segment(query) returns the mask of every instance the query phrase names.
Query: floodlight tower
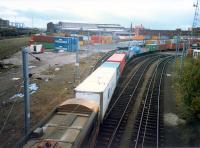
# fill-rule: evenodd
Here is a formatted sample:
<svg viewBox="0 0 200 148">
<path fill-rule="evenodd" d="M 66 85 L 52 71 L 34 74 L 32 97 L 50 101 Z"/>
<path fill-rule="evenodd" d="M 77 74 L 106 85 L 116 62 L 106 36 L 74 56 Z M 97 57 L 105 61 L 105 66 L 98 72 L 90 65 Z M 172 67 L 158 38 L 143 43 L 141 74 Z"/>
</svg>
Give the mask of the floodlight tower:
<svg viewBox="0 0 200 148">
<path fill-rule="evenodd" d="M 193 7 L 195 7 L 195 12 L 193 21 L 192 30 L 192 36 L 196 35 L 195 34 L 195 28 L 196 28 L 200 25 L 199 14 L 199 0 L 197 0 L 197 2 L 193 4 Z"/>
</svg>

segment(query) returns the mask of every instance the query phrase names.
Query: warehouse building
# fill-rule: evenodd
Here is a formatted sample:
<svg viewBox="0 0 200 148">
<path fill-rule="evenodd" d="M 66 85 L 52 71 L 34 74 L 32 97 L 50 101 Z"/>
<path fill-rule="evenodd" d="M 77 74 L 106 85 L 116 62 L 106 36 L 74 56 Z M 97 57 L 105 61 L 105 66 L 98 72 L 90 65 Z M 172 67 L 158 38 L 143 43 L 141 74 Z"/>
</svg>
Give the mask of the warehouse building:
<svg viewBox="0 0 200 148">
<path fill-rule="evenodd" d="M 4 20 L 0 18 L 0 28 L 8 28 L 9 26 L 9 20 Z"/>
<path fill-rule="evenodd" d="M 137 37 L 138 36 L 142 35 L 144 36 L 148 35 L 153 36 L 167 36 L 172 38 L 174 36 L 179 36 L 177 35 L 186 36 L 190 36 L 191 34 L 191 30 L 187 29 L 189 30 L 183 30 L 179 29 L 173 30 L 161 30 L 147 29 L 142 26 L 144 25 L 138 25 L 140 26 L 135 26 L 134 31 Z"/>
<path fill-rule="evenodd" d="M 126 31 L 124 27 L 118 24 L 98 24 L 82 23 L 78 23 L 64 22 L 60 22 L 56 24 L 55 24 L 51 22 L 47 24 L 47 32 L 51 33 L 55 33 L 62 32 L 72 34 L 86 34 L 88 33 L 93 34 L 97 34 L 101 33 L 102 34 L 106 34 L 111 35 L 116 32 L 122 32 Z"/>
</svg>

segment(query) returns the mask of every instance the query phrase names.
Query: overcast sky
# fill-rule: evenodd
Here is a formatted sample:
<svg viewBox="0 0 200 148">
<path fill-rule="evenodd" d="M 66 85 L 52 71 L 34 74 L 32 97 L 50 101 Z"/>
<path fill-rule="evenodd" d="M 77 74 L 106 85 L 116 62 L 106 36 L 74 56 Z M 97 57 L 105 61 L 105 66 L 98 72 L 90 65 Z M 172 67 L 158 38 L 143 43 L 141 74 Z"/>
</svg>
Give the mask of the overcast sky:
<svg viewBox="0 0 200 148">
<path fill-rule="evenodd" d="M 81 22 L 92 23 L 115 23 L 120 24 L 124 26 L 129 27 L 132 21 L 134 27 L 136 25 L 143 24 L 145 28 L 158 29 L 172 29 L 179 28 L 186 29 L 192 25 L 194 14 L 194 10 L 193 3 L 197 0 L 1 0 L 0 5 L 0 17 L 15 22 L 24 22 L 26 26 L 41 27 L 46 28 L 46 23 L 51 21 L 55 23 L 59 21 Z"/>
</svg>

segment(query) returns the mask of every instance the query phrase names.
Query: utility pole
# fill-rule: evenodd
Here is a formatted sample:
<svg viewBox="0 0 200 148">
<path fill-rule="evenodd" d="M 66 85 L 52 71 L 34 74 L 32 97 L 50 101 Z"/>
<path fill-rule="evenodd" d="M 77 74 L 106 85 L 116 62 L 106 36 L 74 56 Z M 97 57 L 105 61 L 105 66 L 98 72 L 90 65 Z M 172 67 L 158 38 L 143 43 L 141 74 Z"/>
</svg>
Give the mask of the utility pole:
<svg viewBox="0 0 200 148">
<path fill-rule="evenodd" d="M 87 36 L 88 36 L 87 49 L 87 58 L 88 60 L 87 60 L 89 64 L 89 31 L 88 32 Z"/>
<path fill-rule="evenodd" d="M 79 40 L 77 40 L 77 45 L 76 56 L 75 67 L 75 71 L 74 84 L 74 88 L 76 84 L 76 82 L 77 80 L 79 84 L 80 82 L 80 63 L 79 65 L 80 61 L 79 52 L 80 49 Z"/>
<path fill-rule="evenodd" d="M 178 45 L 179 43 L 178 39 L 178 35 L 176 38 L 176 57 L 177 59 L 178 51 Z"/>
<path fill-rule="evenodd" d="M 23 71 L 24 87 L 24 120 L 25 118 L 24 123 L 25 136 L 26 135 L 27 135 L 29 131 L 30 127 L 30 104 L 29 89 L 29 78 L 28 63 L 28 48 L 22 48 L 23 65 Z"/>
<path fill-rule="evenodd" d="M 129 49 L 131 45 L 131 38 L 132 26 L 132 21 L 131 23 L 129 35 Z"/>
<path fill-rule="evenodd" d="M 181 57 L 180 70 L 180 75 L 182 75 L 182 70 L 183 66 L 184 56 L 185 49 L 186 47 L 184 42 L 183 44 L 183 48 Z"/>
</svg>

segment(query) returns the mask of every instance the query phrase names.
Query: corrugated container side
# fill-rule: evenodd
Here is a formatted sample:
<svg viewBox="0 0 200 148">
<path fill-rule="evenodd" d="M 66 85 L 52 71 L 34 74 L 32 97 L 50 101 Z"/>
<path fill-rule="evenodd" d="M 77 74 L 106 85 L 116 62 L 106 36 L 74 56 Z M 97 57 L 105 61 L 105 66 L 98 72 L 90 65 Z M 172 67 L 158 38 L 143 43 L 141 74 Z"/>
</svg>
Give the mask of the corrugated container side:
<svg viewBox="0 0 200 148">
<path fill-rule="evenodd" d="M 134 35 L 133 40 L 144 40 L 145 38 L 145 36 L 141 35 L 137 36 L 135 36 Z"/>
<path fill-rule="evenodd" d="M 54 41 L 54 37 L 50 36 L 38 35 L 33 35 L 32 37 L 31 35 L 31 40 L 35 41 L 36 42 L 44 42 L 53 43 Z"/>
<path fill-rule="evenodd" d="M 78 45 L 77 45 L 79 40 L 75 37 L 55 37 L 55 42 L 54 46 L 55 44 L 55 49 L 58 50 L 63 50 L 71 52 L 76 51 L 78 49 Z"/>
<path fill-rule="evenodd" d="M 158 36 L 157 35 L 153 35 L 152 38 L 152 40 L 158 40 Z"/>
<path fill-rule="evenodd" d="M 126 60 L 126 54 L 115 54 L 117 53 L 114 54 L 106 61 L 111 62 L 120 62 L 120 72 L 122 73 L 125 66 Z"/>
<path fill-rule="evenodd" d="M 53 49 L 54 47 L 54 43 L 42 42 L 36 42 L 32 44 L 42 44 L 45 49 Z"/>
<path fill-rule="evenodd" d="M 154 44 L 147 44 L 146 47 L 147 49 L 148 47 L 149 51 L 154 51 L 158 50 L 158 45 Z"/>
<path fill-rule="evenodd" d="M 117 82 L 120 77 L 120 62 L 105 62 L 99 67 L 103 67 L 112 68 L 116 69 L 117 73 L 117 79 L 116 80 Z"/>
<path fill-rule="evenodd" d="M 117 74 L 116 69 L 108 68 L 104 68 L 100 67 L 102 68 L 98 68 L 89 76 L 80 84 L 75 88 L 75 92 L 76 98 L 81 98 L 89 100 L 92 100 L 98 103 L 100 107 L 100 114 L 101 122 L 103 119 L 109 103 L 116 87 L 116 80 Z"/>
</svg>

